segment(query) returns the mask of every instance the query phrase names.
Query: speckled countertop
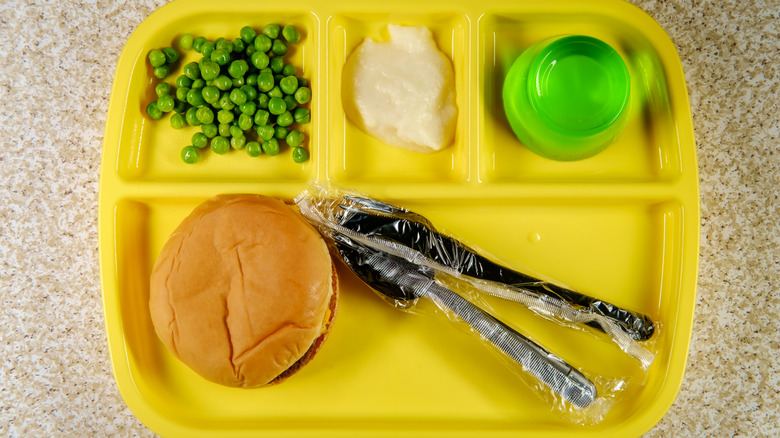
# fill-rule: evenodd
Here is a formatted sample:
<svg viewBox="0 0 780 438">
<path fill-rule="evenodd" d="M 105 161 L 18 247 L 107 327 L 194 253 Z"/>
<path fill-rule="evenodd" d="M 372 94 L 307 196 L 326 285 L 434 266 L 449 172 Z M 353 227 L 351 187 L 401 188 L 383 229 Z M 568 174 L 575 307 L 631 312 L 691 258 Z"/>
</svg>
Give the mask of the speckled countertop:
<svg viewBox="0 0 780 438">
<path fill-rule="evenodd" d="M 0 46 L 4 55 L 0 68 L 0 190 L 0 436 L 153 436 L 128 410 L 113 381 L 104 329 L 98 261 L 97 218 L 99 163 L 109 94 L 119 53 L 134 28 L 165 1 L 153 0 L 133 2 L 85 1 L 6 0 L 0 3 Z M 702 217 L 700 269 L 695 321 L 685 378 L 675 404 L 646 437 L 727 437 L 780 436 L 780 295 L 780 223 L 778 207 L 780 179 L 780 3 L 774 1 L 633 1 L 661 24 L 678 48 L 687 80 L 698 148 Z"/>
</svg>

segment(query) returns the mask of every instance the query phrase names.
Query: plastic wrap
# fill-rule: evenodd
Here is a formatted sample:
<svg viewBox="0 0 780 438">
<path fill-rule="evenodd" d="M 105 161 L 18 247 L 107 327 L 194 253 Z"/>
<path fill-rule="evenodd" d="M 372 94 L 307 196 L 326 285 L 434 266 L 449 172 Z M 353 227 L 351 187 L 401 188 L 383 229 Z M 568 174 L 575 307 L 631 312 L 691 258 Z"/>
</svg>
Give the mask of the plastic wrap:
<svg viewBox="0 0 780 438">
<path fill-rule="evenodd" d="M 304 216 L 330 238 L 345 262 L 355 274 L 397 308 L 409 311 L 417 310 L 420 299 L 432 302 L 440 313 L 478 336 L 505 360 L 554 407 L 576 422 L 591 423 L 600 421 L 627 382 L 620 379 L 590 378 L 508 324 L 501 321 L 480 306 L 469 291 L 476 291 L 521 303 L 539 315 L 568 327 L 582 329 L 584 324 L 602 331 L 624 351 L 639 361 L 645 371 L 654 358 L 653 353 L 638 342 L 652 337 L 655 327 L 649 318 L 603 301 L 511 269 L 494 262 L 452 237 L 441 233 L 423 216 L 358 194 L 340 191 L 328 186 L 312 185 L 296 198 L 296 203 Z"/>
</svg>

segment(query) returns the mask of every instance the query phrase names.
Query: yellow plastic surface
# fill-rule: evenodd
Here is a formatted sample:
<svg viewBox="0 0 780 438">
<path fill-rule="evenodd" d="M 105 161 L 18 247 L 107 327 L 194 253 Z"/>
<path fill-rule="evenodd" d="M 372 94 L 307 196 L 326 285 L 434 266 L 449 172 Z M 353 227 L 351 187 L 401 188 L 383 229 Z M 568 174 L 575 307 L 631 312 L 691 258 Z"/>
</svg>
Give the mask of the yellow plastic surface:
<svg viewBox="0 0 780 438">
<path fill-rule="evenodd" d="M 128 406 L 143 423 L 162 436 L 391 437 L 404 433 L 420 436 L 465 436 L 634 437 L 651 428 L 672 404 L 683 378 L 694 308 L 699 242 L 698 182 L 695 143 L 683 72 L 675 48 L 661 28 L 640 10 L 623 1 L 561 1 L 474 0 L 369 2 L 361 0 L 275 2 L 178 0 L 151 14 L 130 37 L 118 62 L 106 125 L 100 184 L 99 223 L 101 273 L 108 340 L 117 384 Z M 590 375 L 630 378 L 632 383 L 606 418 L 599 425 L 581 427 L 559 417 L 476 339 L 440 320 L 393 310 L 341 265 L 342 288 L 339 313 L 331 336 L 312 363 L 282 385 L 258 390 L 230 389 L 205 381 L 170 355 L 154 334 L 147 306 L 150 270 L 168 235 L 197 204 L 218 193 L 258 193 L 291 199 L 312 179 L 327 180 L 412 209 L 428 217 L 435 225 L 508 264 L 650 316 L 659 324 L 652 346 L 659 351 L 643 386 L 639 366 L 602 337 L 564 328 L 531 315 L 516 304 L 489 300 L 499 316 Z M 209 155 L 198 165 L 184 165 L 178 155 L 196 128 L 174 131 L 166 120 L 152 121 L 143 116 L 145 105 L 154 98 L 152 73 L 146 57 L 148 50 L 171 45 L 184 31 L 213 38 L 235 35 L 243 25 L 261 26 L 271 22 L 290 23 L 302 30 L 303 39 L 289 56 L 313 85 L 312 121 L 305 130 L 312 159 L 300 166 L 288 154 L 251 159 L 243 153 Z M 556 162 L 536 156 L 518 142 L 504 118 L 500 99 L 502 79 L 515 57 L 534 42 L 558 34 L 589 34 L 615 47 L 627 61 L 632 80 L 630 121 L 618 141 L 596 157 L 576 162 Z M 382 145 L 346 120 L 340 99 L 341 71 L 347 56 L 366 37 L 387 39 L 387 23 L 427 25 L 441 48 L 454 62 L 459 112 L 455 145 L 435 155 L 422 155 Z M 188 52 L 184 61 L 196 60 L 195 52 Z"/>
</svg>

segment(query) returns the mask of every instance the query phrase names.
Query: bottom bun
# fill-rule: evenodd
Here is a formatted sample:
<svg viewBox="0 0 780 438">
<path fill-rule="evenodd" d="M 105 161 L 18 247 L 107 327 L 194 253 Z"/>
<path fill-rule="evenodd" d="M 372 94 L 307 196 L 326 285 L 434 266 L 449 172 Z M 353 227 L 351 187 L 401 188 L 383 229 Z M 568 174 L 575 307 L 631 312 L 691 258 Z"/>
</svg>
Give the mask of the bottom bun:
<svg viewBox="0 0 780 438">
<path fill-rule="evenodd" d="M 206 379 L 228 386 L 250 388 L 279 383 L 299 370 L 312 359 L 325 341 L 336 313 L 338 299 L 336 271 L 327 247 L 319 233 L 294 209 L 278 200 L 258 195 L 220 195 L 201 204 L 179 225 L 163 248 L 152 272 L 150 283 L 150 311 L 155 330 L 162 343 L 179 359 Z"/>
</svg>

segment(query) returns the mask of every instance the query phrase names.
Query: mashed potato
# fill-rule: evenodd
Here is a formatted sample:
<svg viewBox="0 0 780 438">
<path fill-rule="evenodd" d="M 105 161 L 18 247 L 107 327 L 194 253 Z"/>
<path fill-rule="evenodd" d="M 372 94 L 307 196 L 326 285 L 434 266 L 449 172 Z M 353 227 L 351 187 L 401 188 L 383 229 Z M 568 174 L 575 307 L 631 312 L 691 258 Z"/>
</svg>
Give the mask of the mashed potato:
<svg viewBox="0 0 780 438">
<path fill-rule="evenodd" d="M 348 117 L 365 131 L 388 144 L 422 152 L 432 152 L 440 150 L 450 144 L 454 137 L 457 113 L 455 102 L 454 72 L 451 62 L 437 47 L 428 28 L 421 26 L 409 27 L 389 24 L 390 42 L 377 42 L 368 38 L 355 50 L 346 63 L 343 79 L 343 103 Z"/>
</svg>

